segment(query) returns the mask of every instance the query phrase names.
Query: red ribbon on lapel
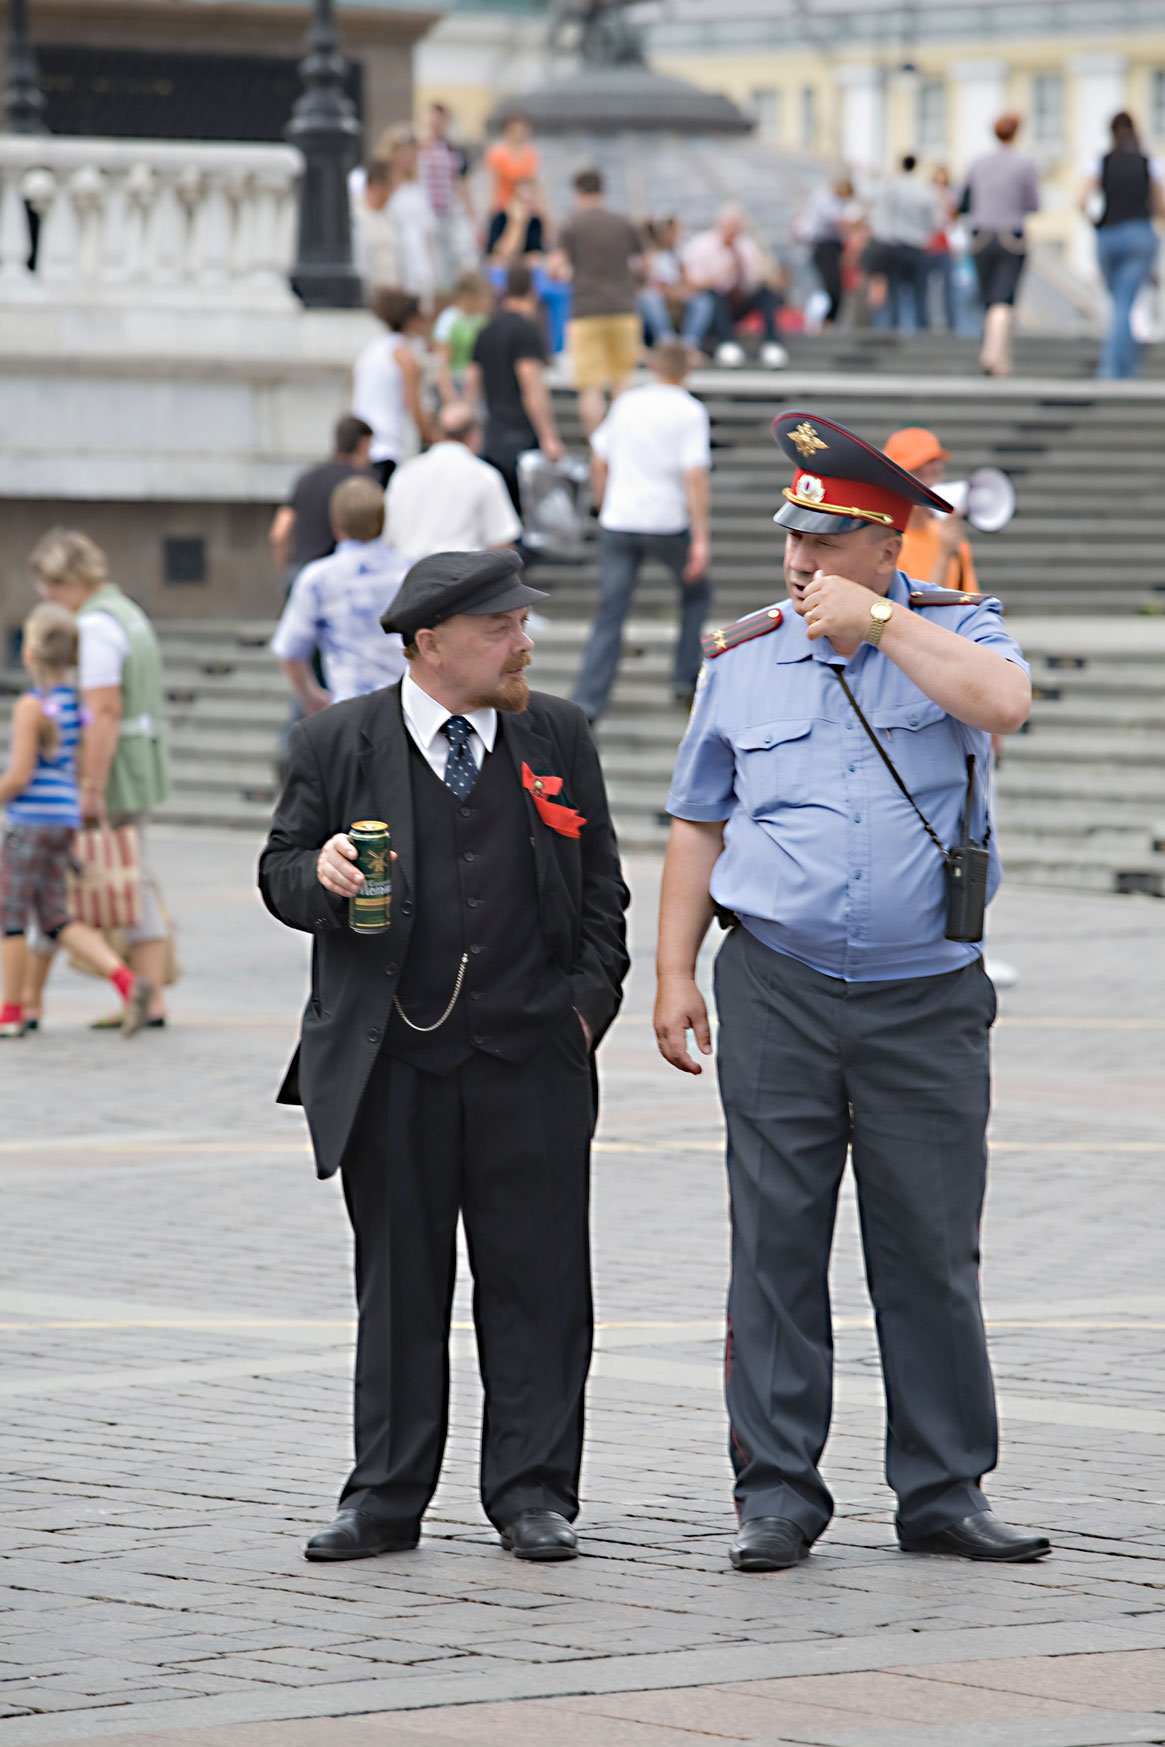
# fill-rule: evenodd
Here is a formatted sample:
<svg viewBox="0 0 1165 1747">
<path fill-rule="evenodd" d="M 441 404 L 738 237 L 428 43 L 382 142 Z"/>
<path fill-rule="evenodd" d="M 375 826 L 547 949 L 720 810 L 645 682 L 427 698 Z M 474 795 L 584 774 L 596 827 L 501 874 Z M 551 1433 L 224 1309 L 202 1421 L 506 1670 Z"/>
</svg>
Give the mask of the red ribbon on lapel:
<svg viewBox="0 0 1165 1747">
<path fill-rule="evenodd" d="M 542 775 L 536 776 L 524 761 L 522 767 L 522 783 L 525 790 L 530 793 L 536 808 L 544 823 L 563 836 L 578 839 L 585 821 L 577 810 L 548 798 L 560 793 L 564 781 L 560 776 Z"/>
</svg>

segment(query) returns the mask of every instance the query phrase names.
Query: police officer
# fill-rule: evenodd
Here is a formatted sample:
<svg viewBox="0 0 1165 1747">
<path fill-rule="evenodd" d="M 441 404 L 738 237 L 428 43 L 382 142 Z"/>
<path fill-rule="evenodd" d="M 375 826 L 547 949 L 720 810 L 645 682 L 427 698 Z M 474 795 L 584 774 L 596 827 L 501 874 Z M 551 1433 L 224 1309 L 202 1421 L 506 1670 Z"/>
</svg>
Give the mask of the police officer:
<svg viewBox="0 0 1165 1747">
<path fill-rule="evenodd" d="M 705 639 L 707 661 L 668 797 L 673 821 L 663 880 L 655 1028 L 661 1052 L 676 1069 L 699 1074 L 685 1035 L 711 1054 L 708 1014 L 694 978 L 697 954 L 716 907 L 732 926 L 716 962 L 720 1088 L 726 1116 L 733 1233 L 726 1372 L 739 1531 L 730 1556 L 740 1571 L 783 1569 L 802 1559 L 829 1522 L 833 1501 L 819 1471 L 831 1411 L 832 1335 L 827 1273 L 839 1185 L 852 1147 L 869 1290 L 874 1304 L 888 1408 L 886 1467 L 902 1549 L 1017 1563 L 1049 1551 L 1045 1537 L 1010 1529 L 993 1516 L 980 1484 L 998 1457 L 994 1395 L 978 1292 L 979 1228 L 985 1186 L 992 989 L 973 940 L 947 938 L 945 847 L 961 840 L 970 755 L 979 773 L 966 826 L 974 839 L 988 839 L 986 788 L 991 734 L 1017 731 L 1031 704 L 1026 663 L 1003 627 L 998 600 L 915 588 L 896 563 L 911 506 L 947 507 L 935 493 L 844 427 L 799 411 L 776 420 L 773 435 L 798 469 L 775 521 L 786 530 L 784 570 L 790 598 Z M 888 754 L 910 796 L 901 792 L 881 755 Z M 1000 878 L 992 846 L 987 895 Z"/>
</svg>

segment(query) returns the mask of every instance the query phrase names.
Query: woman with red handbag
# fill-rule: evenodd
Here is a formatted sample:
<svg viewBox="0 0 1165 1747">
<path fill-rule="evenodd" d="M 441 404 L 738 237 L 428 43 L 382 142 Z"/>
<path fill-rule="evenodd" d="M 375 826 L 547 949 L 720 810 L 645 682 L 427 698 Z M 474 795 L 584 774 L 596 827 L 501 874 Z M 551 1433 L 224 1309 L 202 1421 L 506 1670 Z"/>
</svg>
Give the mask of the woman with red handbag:
<svg viewBox="0 0 1165 1747">
<path fill-rule="evenodd" d="M 80 797 L 82 822 L 134 827 L 141 866 L 139 915 L 126 931 L 130 966 L 153 985 L 147 1022 L 152 1028 L 165 1024 L 164 986 L 167 979 L 170 931 L 149 865 L 144 832 L 149 814 L 170 792 L 161 655 L 151 626 L 142 609 L 109 579 L 106 555 L 85 533 L 58 528 L 48 531 L 29 558 L 40 595 L 76 614 L 80 639 L 79 680 L 82 701 L 90 716 Z M 34 941 L 25 1003 L 27 1016 L 35 1016 L 49 964 L 40 944 Z M 101 1030 L 121 1025 L 121 1015 L 95 1022 Z"/>
<path fill-rule="evenodd" d="M 75 620 L 64 607 L 46 603 L 34 610 L 24 627 L 23 660 L 35 686 L 15 704 L 8 768 L 0 779 L 0 804 L 7 803 L 6 826 L 0 857 L 0 967 L 3 984 L 0 1038 L 22 1037 L 26 1028 L 23 994 L 27 963 L 26 926 L 34 913 L 42 934 L 54 946 L 62 943 L 85 968 L 112 981 L 125 1005 L 120 1024 L 123 1036 L 131 1036 L 144 1025 L 155 986 L 146 977 L 136 976 L 113 952 L 100 933 L 71 915 L 66 891 L 72 840 L 81 818 L 75 759 L 84 724 L 77 691 L 67 680 L 77 660 L 78 636 Z"/>
</svg>

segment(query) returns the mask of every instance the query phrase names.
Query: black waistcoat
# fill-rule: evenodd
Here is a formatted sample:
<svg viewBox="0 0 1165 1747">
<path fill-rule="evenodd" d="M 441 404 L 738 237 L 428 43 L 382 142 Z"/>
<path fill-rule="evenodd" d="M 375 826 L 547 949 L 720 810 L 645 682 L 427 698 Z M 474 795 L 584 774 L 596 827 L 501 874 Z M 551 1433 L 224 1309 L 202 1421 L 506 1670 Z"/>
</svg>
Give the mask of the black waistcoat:
<svg viewBox="0 0 1165 1747">
<path fill-rule="evenodd" d="M 432 1025 L 444 1011 L 454 989 L 462 953 L 468 955 L 462 990 L 450 1016 L 435 1032 L 410 1031 L 394 1005 L 385 1045 L 388 1054 L 439 1075 L 453 1071 L 476 1049 L 516 1063 L 529 1057 L 550 1025 L 571 1007 L 570 981 L 550 956 L 541 932 L 530 817 L 499 719 L 498 737 L 469 796 L 460 801 L 436 776 L 406 730 L 415 834 L 415 916 L 397 995 L 399 1006 L 415 1025 Z"/>
</svg>

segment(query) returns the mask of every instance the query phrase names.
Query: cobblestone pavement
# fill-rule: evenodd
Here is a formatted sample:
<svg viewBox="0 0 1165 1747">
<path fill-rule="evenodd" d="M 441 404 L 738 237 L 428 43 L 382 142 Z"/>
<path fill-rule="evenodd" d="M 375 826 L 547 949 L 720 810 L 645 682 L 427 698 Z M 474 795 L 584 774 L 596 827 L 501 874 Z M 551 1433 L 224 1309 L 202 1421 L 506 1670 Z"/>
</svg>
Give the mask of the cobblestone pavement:
<svg viewBox="0 0 1165 1747">
<path fill-rule="evenodd" d="M 1005 1454 L 990 1490 L 1003 1515 L 1051 1532 L 1057 1552 L 1040 1566 L 993 1569 L 898 1554 L 880 1468 L 881 1390 L 848 1195 L 835 1251 L 839 1400 L 827 1468 L 839 1515 L 804 1568 L 744 1579 L 725 1562 L 732 1519 L 719 1370 L 726 1245 L 725 1197 L 713 1080 L 681 1081 L 657 1060 L 648 1025 L 656 865 L 633 864 L 635 965 L 625 1014 L 602 1053 L 604 1101 L 594 1183 L 599 1332 L 584 1483 L 585 1557 L 568 1566 L 524 1567 L 500 1552 L 475 1499 L 476 1387 L 465 1291 L 456 1306 L 454 1425 L 444 1480 L 418 1552 L 334 1569 L 307 1566 L 300 1543 L 328 1515 L 347 1463 L 352 1322 L 347 1232 L 337 1187 L 314 1182 L 299 1116 L 270 1103 L 302 995 L 304 944 L 267 919 L 250 889 L 256 845 L 242 836 L 169 832 L 157 844 L 187 963 L 170 1028 L 129 1042 L 85 1028 L 107 1005 L 100 986 L 61 972 L 43 1034 L 1 1047 L 0 1530 L 0 1747 L 99 1739 L 129 1747 L 441 1747 L 442 1743 L 673 1747 L 709 1740 L 946 1747 L 1066 1747 L 1165 1740 L 1160 1347 L 1165 1315 L 1160 1243 L 1165 907 L 1147 900 L 1013 893 L 995 907 L 993 946 L 1023 972 L 1002 1003 L 984 1283 L 1002 1402 Z"/>
</svg>

